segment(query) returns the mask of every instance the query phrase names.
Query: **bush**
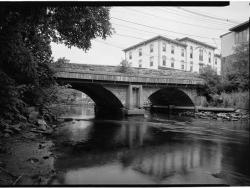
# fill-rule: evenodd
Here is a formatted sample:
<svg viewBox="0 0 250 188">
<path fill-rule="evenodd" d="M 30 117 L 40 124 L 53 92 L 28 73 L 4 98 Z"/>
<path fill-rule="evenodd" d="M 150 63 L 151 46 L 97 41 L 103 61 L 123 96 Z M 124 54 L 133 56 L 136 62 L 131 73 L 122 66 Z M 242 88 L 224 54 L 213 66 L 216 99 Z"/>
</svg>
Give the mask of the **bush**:
<svg viewBox="0 0 250 188">
<path fill-rule="evenodd" d="M 203 78 L 205 81 L 205 86 L 206 94 L 208 95 L 213 94 L 220 93 L 222 89 L 221 77 L 210 67 L 212 66 L 206 66 L 201 70 L 200 77 Z"/>
<path fill-rule="evenodd" d="M 122 60 L 120 64 L 119 71 L 119 72 L 124 73 L 132 73 L 131 65 L 128 61 L 124 60 Z"/>
<path fill-rule="evenodd" d="M 247 91 L 243 92 L 233 92 L 229 93 L 223 92 L 219 95 L 213 95 L 213 101 L 208 104 L 212 106 L 225 107 L 230 107 L 244 109 L 249 109 L 249 92 Z"/>
</svg>

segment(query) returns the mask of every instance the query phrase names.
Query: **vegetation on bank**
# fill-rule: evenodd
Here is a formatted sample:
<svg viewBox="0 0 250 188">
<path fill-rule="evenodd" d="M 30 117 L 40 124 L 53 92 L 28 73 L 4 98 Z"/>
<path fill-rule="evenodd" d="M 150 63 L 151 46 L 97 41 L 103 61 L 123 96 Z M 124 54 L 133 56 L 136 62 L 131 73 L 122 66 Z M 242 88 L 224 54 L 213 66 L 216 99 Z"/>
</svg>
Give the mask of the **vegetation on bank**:
<svg viewBox="0 0 250 188">
<path fill-rule="evenodd" d="M 240 108 L 245 109 L 249 109 L 249 45 L 245 43 L 240 45 L 235 48 L 235 54 L 232 58 L 231 66 L 226 73 L 224 77 L 217 75 L 215 71 L 210 67 L 208 66 L 203 69 L 200 75 L 206 82 L 205 87 L 205 91 L 206 101 L 203 101 L 203 105 L 206 106 L 229 107 Z"/>
<path fill-rule="evenodd" d="M 75 46 L 86 51 L 91 48 L 91 40 L 99 36 L 104 39 L 112 34 L 112 29 L 109 20 L 109 8 L 103 7 L 67 6 L 58 6 L 35 3 L 31 4 L 27 3 L 19 6 L 5 4 L 0 7 L 0 62 L 0 123 L 2 128 L 4 124 L 14 124 L 14 123 L 27 120 L 29 116 L 29 111 L 27 110 L 30 106 L 34 106 L 39 112 L 41 118 L 50 119 L 52 114 L 50 104 L 59 100 L 57 92 L 67 86 L 59 86 L 54 79 L 55 72 L 51 66 L 54 62 L 52 55 L 50 43 L 52 42 L 62 43 L 69 47 Z"/>
</svg>

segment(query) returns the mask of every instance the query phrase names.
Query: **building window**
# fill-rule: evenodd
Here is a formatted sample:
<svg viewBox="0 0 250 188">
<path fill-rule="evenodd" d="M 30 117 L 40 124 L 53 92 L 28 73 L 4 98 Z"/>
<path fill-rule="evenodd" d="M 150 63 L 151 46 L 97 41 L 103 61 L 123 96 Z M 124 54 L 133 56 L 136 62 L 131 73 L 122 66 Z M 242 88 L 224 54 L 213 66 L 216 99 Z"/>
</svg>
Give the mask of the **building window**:
<svg viewBox="0 0 250 188">
<path fill-rule="evenodd" d="M 215 65 L 217 65 L 217 58 L 215 58 Z"/>
<path fill-rule="evenodd" d="M 139 68 L 143 67 L 142 66 L 142 60 L 140 58 L 139 63 Z"/>
<path fill-rule="evenodd" d="M 190 72 L 194 71 L 193 70 L 193 61 L 190 61 Z"/>
<path fill-rule="evenodd" d="M 174 58 L 171 58 L 171 67 L 174 68 Z"/>
<path fill-rule="evenodd" d="M 199 52 L 199 60 L 202 61 L 203 61 L 203 49 L 200 49 Z"/>
<path fill-rule="evenodd" d="M 211 63 L 211 52 L 209 52 L 208 62 Z"/>
<path fill-rule="evenodd" d="M 129 59 L 132 59 L 132 52 L 129 52 Z"/>
<path fill-rule="evenodd" d="M 172 44 L 171 49 L 171 54 L 174 54 L 174 46 Z"/>
<path fill-rule="evenodd" d="M 166 55 L 162 56 L 162 65 L 165 66 L 166 66 L 166 56 L 164 56 Z"/>
<path fill-rule="evenodd" d="M 163 43 L 162 50 L 164 52 L 166 52 L 166 43 Z"/>
<path fill-rule="evenodd" d="M 193 70 L 193 65 L 190 65 L 190 72 L 194 71 Z"/>
<path fill-rule="evenodd" d="M 153 52 L 153 48 L 154 48 L 153 44 L 150 44 L 150 52 Z"/>
<path fill-rule="evenodd" d="M 193 48 L 194 47 L 190 46 L 190 58 L 193 58 Z"/>
<path fill-rule="evenodd" d="M 184 57 L 184 49 L 182 47 L 181 52 L 181 56 Z"/>
<path fill-rule="evenodd" d="M 142 49 L 140 47 L 139 52 L 139 56 L 142 56 Z"/>
<path fill-rule="evenodd" d="M 181 64 L 181 69 L 184 70 L 184 61 L 182 59 Z"/>
<path fill-rule="evenodd" d="M 201 72 L 203 68 L 203 63 L 200 62 L 199 65 L 199 72 Z"/>
<path fill-rule="evenodd" d="M 153 62 L 154 58 L 152 55 L 150 58 L 150 66 L 153 66 Z"/>
</svg>

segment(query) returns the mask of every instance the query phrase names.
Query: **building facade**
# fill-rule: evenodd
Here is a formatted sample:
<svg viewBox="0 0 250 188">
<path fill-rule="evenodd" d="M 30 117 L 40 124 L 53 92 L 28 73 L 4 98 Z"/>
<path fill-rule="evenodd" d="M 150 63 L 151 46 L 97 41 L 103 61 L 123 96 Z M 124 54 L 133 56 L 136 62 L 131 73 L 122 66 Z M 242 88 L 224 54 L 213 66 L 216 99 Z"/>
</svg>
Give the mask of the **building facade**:
<svg viewBox="0 0 250 188">
<path fill-rule="evenodd" d="M 233 61 L 234 55 L 234 48 L 238 45 L 242 44 L 243 43 L 249 43 L 249 21 L 244 22 L 228 30 L 231 31 L 220 36 L 221 40 L 221 50 L 222 68 L 221 66 L 223 76 L 232 68 L 231 66 Z"/>
<path fill-rule="evenodd" d="M 148 68 L 155 69 L 174 69 L 199 73 L 201 69 L 205 66 L 210 66 L 220 74 L 220 56 L 215 56 L 214 50 L 216 49 L 215 47 L 187 37 L 180 39 L 173 40 L 162 36 L 157 36 L 155 37 L 137 44 L 128 48 L 124 49 L 125 55 L 125 59 L 130 63 L 132 67 Z"/>
</svg>

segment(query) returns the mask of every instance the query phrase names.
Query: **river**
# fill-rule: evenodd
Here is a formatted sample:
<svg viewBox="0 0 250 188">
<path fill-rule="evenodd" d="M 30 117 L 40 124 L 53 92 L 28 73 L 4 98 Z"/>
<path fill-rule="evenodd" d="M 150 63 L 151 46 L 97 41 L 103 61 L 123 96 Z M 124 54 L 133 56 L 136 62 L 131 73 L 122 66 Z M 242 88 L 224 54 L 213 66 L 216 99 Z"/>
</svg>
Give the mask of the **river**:
<svg viewBox="0 0 250 188">
<path fill-rule="evenodd" d="M 213 184 L 236 185 L 250 185 L 250 172 L 249 131 L 249 127 L 248 122 L 244 121 L 230 122 L 231 121 L 197 119 L 188 117 L 182 117 L 159 114 L 153 114 L 148 112 L 143 116 L 137 116 L 125 117 L 121 119 L 114 118 L 110 119 L 98 119 L 94 117 L 94 111 L 92 106 L 67 106 L 67 112 L 62 116 L 67 117 L 81 118 L 81 120 L 74 120 L 61 123 L 54 137 L 54 149 L 58 154 L 54 162 L 54 166 L 58 174 L 49 181 L 51 185 L 59 184 Z"/>
</svg>

